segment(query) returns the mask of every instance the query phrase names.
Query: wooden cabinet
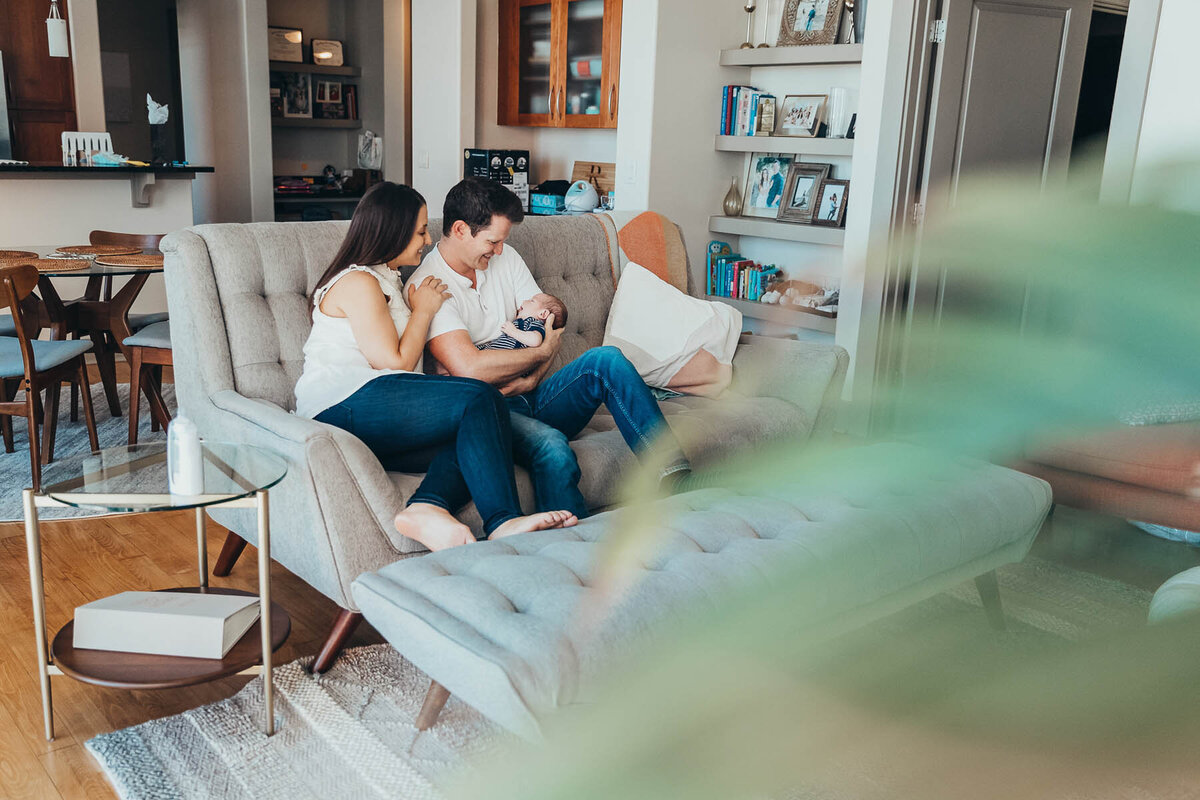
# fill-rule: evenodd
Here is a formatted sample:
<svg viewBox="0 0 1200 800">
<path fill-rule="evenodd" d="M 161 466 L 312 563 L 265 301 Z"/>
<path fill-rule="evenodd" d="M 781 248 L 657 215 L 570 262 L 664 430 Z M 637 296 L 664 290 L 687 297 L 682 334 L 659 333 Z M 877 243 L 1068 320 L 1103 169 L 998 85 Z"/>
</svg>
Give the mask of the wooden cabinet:
<svg viewBox="0 0 1200 800">
<path fill-rule="evenodd" d="M 622 0 L 501 0 L 498 81 L 498 124 L 507 125 L 577 128 L 616 128 L 619 87 Z"/>
<path fill-rule="evenodd" d="M 0 44 L 9 91 L 8 100 L 13 137 L 13 158 L 37 162 L 61 163 L 61 133 L 65 130 L 75 130 L 76 125 L 71 58 L 49 57 L 45 20 L 49 9 L 49 3 L 32 0 L 0 0 Z M 67 3 L 60 3 L 64 19 L 68 13 Z"/>
</svg>

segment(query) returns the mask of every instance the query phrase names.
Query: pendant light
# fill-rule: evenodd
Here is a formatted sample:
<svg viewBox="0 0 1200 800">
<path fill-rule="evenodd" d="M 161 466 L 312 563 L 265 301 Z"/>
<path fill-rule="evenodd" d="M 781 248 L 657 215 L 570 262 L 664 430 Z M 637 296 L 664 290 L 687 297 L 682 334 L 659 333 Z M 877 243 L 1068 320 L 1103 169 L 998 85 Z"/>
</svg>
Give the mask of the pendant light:
<svg viewBox="0 0 1200 800">
<path fill-rule="evenodd" d="M 46 21 L 49 50 L 49 55 L 53 57 L 69 57 L 67 23 L 61 16 L 58 5 L 58 0 L 51 0 L 50 15 Z"/>
</svg>

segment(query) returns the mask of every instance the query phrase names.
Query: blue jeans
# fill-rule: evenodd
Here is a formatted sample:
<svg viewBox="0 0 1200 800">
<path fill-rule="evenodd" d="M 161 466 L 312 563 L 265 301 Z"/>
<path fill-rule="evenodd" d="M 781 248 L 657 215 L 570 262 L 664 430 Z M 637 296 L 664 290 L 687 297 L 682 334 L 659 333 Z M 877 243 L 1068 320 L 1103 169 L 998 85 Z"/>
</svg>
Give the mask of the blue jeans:
<svg viewBox="0 0 1200 800">
<path fill-rule="evenodd" d="M 426 472 L 425 478 L 408 503 L 430 503 L 454 512 L 470 497 L 474 499 L 487 534 L 506 521 L 521 515 L 513 468 L 510 417 L 500 393 L 492 386 L 474 379 L 446 376 L 394 374 L 376 377 L 345 400 L 319 413 L 316 420 L 344 429 L 363 441 L 388 471 Z"/>
<path fill-rule="evenodd" d="M 648 387 L 627 358 L 615 347 L 591 348 L 546 379 L 532 392 L 507 399 L 512 418 L 514 458 L 531 472 L 538 510 L 569 510 L 581 519 L 588 515 L 589 509 L 578 487 L 580 469 L 568 441 L 582 431 L 602 403 L 607 407 L 626 442 L 635 453 L 640 453 L 661 437 L 669 437 L 676 454 L 664 474 L 689 467 Z"/>
</svg>

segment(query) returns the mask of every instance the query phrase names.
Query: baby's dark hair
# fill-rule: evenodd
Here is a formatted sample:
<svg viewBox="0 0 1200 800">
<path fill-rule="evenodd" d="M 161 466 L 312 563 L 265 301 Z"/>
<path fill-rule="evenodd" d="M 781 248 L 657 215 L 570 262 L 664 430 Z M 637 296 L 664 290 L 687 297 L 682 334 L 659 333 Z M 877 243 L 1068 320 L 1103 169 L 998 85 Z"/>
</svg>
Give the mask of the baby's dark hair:
<svg viewBox="0 0 1200 800">
<path fill-rule="evenodd" d="M 564 303 L 558 298 L 554 296 L 546 294 L 545 306 L 549 309 L 554 316 L 554 320 L 553 329 L 560 329 L 564 327 L 568 317 L 568 313 Z"/>
</svg>

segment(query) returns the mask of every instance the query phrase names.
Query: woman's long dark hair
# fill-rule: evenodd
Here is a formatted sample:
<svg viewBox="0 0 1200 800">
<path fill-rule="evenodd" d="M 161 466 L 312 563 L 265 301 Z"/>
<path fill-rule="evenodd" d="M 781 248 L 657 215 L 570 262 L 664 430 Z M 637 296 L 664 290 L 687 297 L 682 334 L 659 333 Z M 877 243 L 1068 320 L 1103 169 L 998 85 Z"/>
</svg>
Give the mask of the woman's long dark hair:
<svg viewBox="0 0 1200 800">
<path fill-rule="evenodd" d="M 351 265 L 373 266 L 387 263 L 406 249 L 414 237 L 419 213 L 426 203 L 423 197 L 410 186 L 384 181 L 370 188 L 361 199 L 354 213 L 344 242 L 330 265 L 316 283 L 313 292 L 323 286 L 338 273 Z M 310 307 L 313 298 L 310 293 Z"/>
</svg>

